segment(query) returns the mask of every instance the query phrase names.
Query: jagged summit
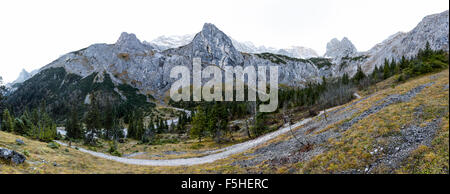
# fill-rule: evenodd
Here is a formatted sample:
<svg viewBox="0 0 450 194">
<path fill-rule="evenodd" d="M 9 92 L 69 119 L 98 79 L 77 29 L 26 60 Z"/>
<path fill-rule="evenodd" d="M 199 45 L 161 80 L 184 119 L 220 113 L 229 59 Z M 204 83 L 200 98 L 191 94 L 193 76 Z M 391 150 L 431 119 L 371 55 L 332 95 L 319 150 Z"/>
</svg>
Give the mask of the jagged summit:
<svg viewBox="0 0 450 194">
<path fill-rule="evenodd" d="M 150 45 L 146 45 L 142 43 L 141 42 L 136 36 L 136 35 L 132 33 L 122 32 L 118 40 L 116 41 L 115 46 L 123 50 L 141 50 L 152 49 L 149 47 L 151 47 Z"/>
<path fill-rule="evenodd" d="M 233 44 L 231 39 L 223 32 L 217 28 L 214 24 L 209 23 L 205 23 L 203 27 L 201 32 L 196 35 L 193 41 L 194 50 L 199 51 L 199 56 L 205 60 L 212 56 L 213 60 L 212 63 L 219 65 L 237 65 L 243 63 L 243 58 L 240 52 L 236 50 Z"/>
<path fill-rule="evenodd" d="M 141 44 L 140 40 L 136 37 L 136 35 L 132 33 L 122 32 L 119 38 L 116 42 L 115 44 L 121 46 L 121 45 L 136 44 Z"/>
<path fill-rule="evenodd" d="M 210 23 L 204 23 L 203 27 L 202 28 L 202 32 L 203 32 L 212 31 L 210 32 L 216 31 L 220 31 L 214 24 Z"/>
<path fill-rule="evenodd" d="M 16 80 L 15 80 L 8 85 L 13 85 L 17 83 L 21 83 L 25 81 L 31 77 L 35 74 L 36 74 L 37 70 L 36 70 L 29 72 L 27 71 L 23 68 Z"/>
<path fill-rule="evenodd" d="M 327 42 L 325 57 L 334 58 L 340 58 L 350 56 L 352 56 L 357 53 L 357 51 L 355 47 L 351 41 L 346 37 L 344 37 L 340 42 L 337 38 L 333 38 L 328 44 Z"/>
<path fill-rule="evenodd" d="M 165 53 L 172 54 L 191 57 L 189 58 L 200 57 L 203 62 L 220 66 L 229 65 L 235 66 L 236 65 L 242 65 L 244 60 L 242 55 L 233 45 L 232 41 L 225 33 L 220 30 L 213 24 L 209 23 L 205 23 L 201 31 L 195 35 L 191 43 L 185 46 L 169 50 Z"/>
<path fill-rule="evenodd" d="M 21 80 L 22 78 L 22 80 L 30 75 L 30 73 L 23 68 L 22 69 L 22 70 L 20 74 L 19 75 L 18 80 Z"/>
<path fill-rule="evenodd" d="M 214 24 L 209 23 L 205 23 L 203 26 L 202 31 L 200 32 L 194 37 L 193 41 L 194 45 L 196 43 L 207 43 L 211 44 L 208 46 L 223 46 L 229 48 L 235 49 L 230 38 L 223 32 L 217 28 Z"/>
</svg>

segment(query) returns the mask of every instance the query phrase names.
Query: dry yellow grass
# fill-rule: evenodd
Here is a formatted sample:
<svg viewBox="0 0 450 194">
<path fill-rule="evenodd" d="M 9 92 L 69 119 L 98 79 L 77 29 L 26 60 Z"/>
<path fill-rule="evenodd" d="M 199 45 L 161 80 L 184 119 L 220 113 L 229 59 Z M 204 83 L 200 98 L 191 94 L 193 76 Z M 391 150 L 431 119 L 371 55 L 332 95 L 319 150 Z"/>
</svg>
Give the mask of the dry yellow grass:
<svg viewBox="0 0 450 194">
<path fill-rule="evenodd" d="M 358 169 L 364 171 L 364 168 L 376 160 L 382 157 L 382 155 L 371 155 L 370 153 L 376 145 L 381 147 L 386 146 L 388 137 L 399 133 L 402 126 L 417 122 L 413 114 L 418 107 L 423 107 L 425 112 L 424 119 L 421 123 L 429 121 L 434 118 L 437 118 L 439 113 L 447 112 L 441 125 L 441 129 L 436 136 L 435 141 L 440 138 L 439 142 L 447 142 L 447 144 L 436 144 L 435 148 L 425 149 L 421 146 L 417 152 L 424 157 L 434 153 L 439 152 L 434 160 L 447 162 L 436 162 L 436 166 L 432 165 L 428 166 L 424 164 L 421 171 L 426 172 L 445 173 L 445 169 L 448 169 L 448 103 L 449 95 L 448 90 L 444 91 L 444 85 L 449 83 L 449 77 L 448 70 L 445 70 L 432 76 L 426 75 L 419 78 L 394 87 L 390 87 L 378 92 L 372 97 L 354 106 L 360 112 L 366 110 L 373 105 L 379 100 L 391 94 L 402 94 L 418 86 L 431 82 L 436 82 L 431 86 L 426 88 L 409 102 L 405 102 L 391 105 L 383 109 L 379 112 L 371 115 L 361 120 L 342 134 L 342 137 L 335 139 L 330 139 L 327 146 L 329 149 L 324 153 L 317 156 L 307 163 L 299 170 L 303 173 L 323 173 L 342 172 L 347 170 Z M 420 173 L 417 171 L 412 171 L 411 163 L 407 163 L 411 166 L 398 172 L 409 173 Z M 385 173 L 387 169 L 380 167 L 374 172 L 379 173 Z M 433 168 L 434 170 L 426 169 Z"/>
<path fill-rule="evenodd" d="M 159 167 L 147 166 L 129 165 L 116 162 L 92 156 L 72 148 L 62 147 L 58 149 L 52 149 L 47 147 L 47 143 L 31 140 L 24 137 L 0 131 L 0 147 L 4 147 L 10 149 L 15 150 L 21 153 L 28 152 L 27 162 L 16 166 L 7 164 L 3 162 L 0 163 L 0 173 L 4 174 L 19 173 L 40 174 L 45 173 L 67 174 L 116 173 L 123 173 L 127 174 L 142 173 L 162 173 L 164 174 L 177 173 L 245 173 L 245 170 L 229 165 L 235 156 L 208 164 L 191 166 L 169 167 Z M 17 138 L 24 140 L 26 144 L 21 146 L 14 144 Z M 54 162 L 58 166 L 53 166 Z"/>
<path fill-rule="evenodd" d="M 121 144 L 117 144 L 119 152 L 123 155 L 129 155 L 135 153 L 144 153 L 130 158 L 143 159 L 176 159 L 181 158 L 200 157 L 206 155 L 204 152 L 206 151 L 219 149 L 239 143 L 240 143 L 245 141 L 249 139 L 239 133 L 234 133 L 233 136 L 234 141 L 225 143 L 217 143 L 211 138 L 204 138 L 201 143 L 197 141 L 199 140 L 189 139 L 183 140 L 179 142 L 175 143 L 169 143 L 158 145 L 141 144 L 136 140 L 128 139 L 126 143 Z M 101 139 L 99 141 L 101 146 L 93 147 L 89 147 L 85 145 L 81 142 L 76 143 L 74 142 L 70 143 L 74 146 L 92 150 L 98 152 L 107 153 L 110 147 L 109 142 Z M 171 136 L 172 139 L 179 137 L 175 134 L 166 134 L 163 136 Z M 167 152 L 177 152 L 177 154 L 167 154 Z M 62 142 L 68 143 L 68 141 L 64 141 Z"/>
</svg>

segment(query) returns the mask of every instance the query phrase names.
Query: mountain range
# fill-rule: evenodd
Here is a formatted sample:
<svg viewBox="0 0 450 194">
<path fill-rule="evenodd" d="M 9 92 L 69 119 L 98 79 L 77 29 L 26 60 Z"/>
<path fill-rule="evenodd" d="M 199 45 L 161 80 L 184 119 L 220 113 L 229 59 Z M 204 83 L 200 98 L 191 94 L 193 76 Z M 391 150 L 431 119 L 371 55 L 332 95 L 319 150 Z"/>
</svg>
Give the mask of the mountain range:
<svg viewBox="0 0 450 194">
<path fill-rule="evenodd" d="M 289 48 L 277 49 L 273 47 L 259 46 L 255 46 L 252 42 L 248 41 L 244 42 L 240 42 L 230 37 L 233 45 L 238 51 L 248 53 L 271 53 L 284 55 L 295 58 L 300 58 L 305 59 L 313 57 L 318 57 L 319 55 L 313 49 L 299 46 L 293 46 Z M 187 34 L 189 35 L 175 36 L 161 36 L 149 42 L 144 41 L 143 43 L 150 45 L 156 48 L 160 51 L 162 51 L 167 49 L 180 47 L 188 44 L 192 41 L 196 34 Z"/>
<path fill-rule="evenodd" d="M 183 65 L 192 70 L 192 59 L 198 57 L 202 59 L 203 66 L 211 65 L 252 66 L 262 66 L 279 65 L 279 83 L 284 85 L 302 87 L 311 82 L 320 82 L 323 77 L 331 78 L 341 76 L 346 73 L 352 77 L 356 72 L 359 65 L 365 73 L 370 73 L 377 66 L 383 65 L 385 58 L 399 60 L 402 56 L 412 57 L 429 42 L 432 49 L 442 49 L 448 52 L 448 32 L 449 14 L 448 10 L 442 13 L 426 16 L 412 31 L 405 33 L 396 33 L 366 52 L 358 52 L 349 39 L 344 37 L 341 41 L 333 38 L 327 45 L 327 49 L 324 57 L 319 57 L 314 50 L 301 47 L 294 47 L 287 49 L 275 49 L 255 46 L 250 42 L 241 43 L 232 39 L 213 24 L 206 23 L 198 34 L 193 36 L 189 35 L 174 37 L 160 37 L 150 42 L 141 42 L 134 34 L 123 32 L 115 44 L 94 44 L 86 48 L 65 54 L 42 68 L 35 74 L 23 74 L 15 82 L 16 90 L 11 94 L 12 104 L 16 104 L 19 108 L 37 104 L 36 98 L 54 99 L 53 103 L 61 102 L 65 99 L 74 102 L 85 102 L 94 93 L 114 101 L 127 101 L 139 99 L 141 103 L 152 102 L 156 99 L 162 102 L 174 80 L 170 78 L 169 73 L 174 66 Z M 64 104 L 54 104 L 53 109 Z"/>
</svg>

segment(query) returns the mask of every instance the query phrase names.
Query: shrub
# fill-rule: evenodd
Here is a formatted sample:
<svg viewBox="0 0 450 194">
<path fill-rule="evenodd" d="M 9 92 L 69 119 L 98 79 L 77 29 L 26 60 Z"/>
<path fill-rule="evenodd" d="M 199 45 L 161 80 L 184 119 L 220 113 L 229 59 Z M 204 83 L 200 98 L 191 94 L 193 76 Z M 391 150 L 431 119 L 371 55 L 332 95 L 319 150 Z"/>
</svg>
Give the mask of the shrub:
<svg viewBox="0 0 450 194">
<path fill-rule="evenodd" d="M 189 147 L 192 149 L 199 149 L 203 147 L 204 147 L 204 145 L 199 143 L 195 144 Z"/>
<path fill-rule="evenodd" d="M 60 145 L 52 141 L 53 142 L 49 142 L 47 145 L 47 147 L 54 149 L 59 149 Z"/>
<path fill-rule="evenodd" d="M 118 151 L 117 144 L 115 141 L 113 141 L 109 143 L 109 149 L 108 151 L 111 155 L 120 157 L 123 155 Z"/>
</svg>

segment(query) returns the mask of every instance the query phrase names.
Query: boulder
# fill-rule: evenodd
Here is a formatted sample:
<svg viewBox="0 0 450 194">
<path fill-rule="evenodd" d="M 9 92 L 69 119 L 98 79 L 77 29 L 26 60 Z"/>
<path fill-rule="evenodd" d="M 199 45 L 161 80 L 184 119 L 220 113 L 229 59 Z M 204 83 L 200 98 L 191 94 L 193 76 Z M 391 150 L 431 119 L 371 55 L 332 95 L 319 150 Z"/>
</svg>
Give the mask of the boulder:
<svg viewBox="0 0 450 194">
<path fill-rule="evenodd" d="M 20 139 L 16 139 L 16 143 L 19 145 L 25 145 L 24 141 Z"/>
<path fill-rule="evenodd" d="M 5 161 L 10 162 L 17 165 L 25 162 L 26 158 L 25 156 L 15 151 L 0 147 L 0 159 Z"/>
</svg>

